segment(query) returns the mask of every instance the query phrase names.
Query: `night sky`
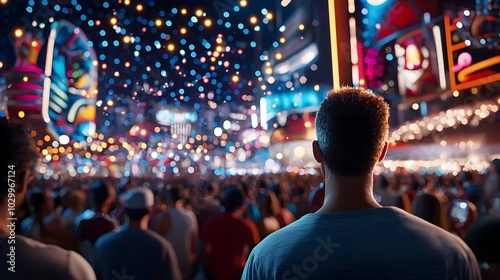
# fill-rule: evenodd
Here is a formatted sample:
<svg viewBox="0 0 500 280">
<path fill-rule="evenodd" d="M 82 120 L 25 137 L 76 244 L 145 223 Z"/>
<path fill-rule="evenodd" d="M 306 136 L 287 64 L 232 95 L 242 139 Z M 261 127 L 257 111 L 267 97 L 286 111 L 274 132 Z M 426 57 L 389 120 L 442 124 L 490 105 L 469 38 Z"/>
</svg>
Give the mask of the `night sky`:
<svg viewBox="0 0 500 280">
<path fill-rule="evenodd" d="M 4 71 L 13 66 L 15 55 L 10 38 L 17 27 L 47 38 L 51 19 L 65 19 L 82 29 L 96 53 L 99 67 L 98 100 L 107 101 L 112 99 L 116 105 L 123 99 L 133 99 L 137 101 L 152 101 L 198 110 L 213 102 L 248 107 L 258 102 L 250 97 L 260 93 L 257 85 L 262 76 L 261 69 L 265 59 L 262 55 L 266 50 L 279 46 L 277 24 L 276 6 L 280 7 L 281 19 L 294 10 L 291 4 L 285 8 L 276 2 L 219 0 L 206 2 L 201 6 L 199 1 L 79 1 L 74 0 L 12 1 L 3 1 L 0 7 L 1 25 L 0 60 L 4 64 L 0 71 Z M 45 56 L 40 54 L 39 65 L 43 67 Z"/>
</svg>

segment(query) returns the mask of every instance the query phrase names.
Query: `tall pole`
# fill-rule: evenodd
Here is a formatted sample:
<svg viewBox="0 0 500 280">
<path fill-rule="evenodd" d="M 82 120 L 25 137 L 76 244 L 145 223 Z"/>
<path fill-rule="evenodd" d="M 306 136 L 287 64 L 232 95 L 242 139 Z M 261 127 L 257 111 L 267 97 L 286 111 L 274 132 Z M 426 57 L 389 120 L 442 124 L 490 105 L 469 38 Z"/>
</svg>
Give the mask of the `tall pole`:
<svg viewBox="0 0 500 280">
<path fill-rule="evenodd" d="M 350 61 L 349 38 L 348 9 L 348 1 L 344 0 L 327 0 L 328 2 L 329 19 L 330 33 L 333 77 L 333 88 L 338 89 L 344 85 L 352 85 L 352 69 Z"/>
</svg>

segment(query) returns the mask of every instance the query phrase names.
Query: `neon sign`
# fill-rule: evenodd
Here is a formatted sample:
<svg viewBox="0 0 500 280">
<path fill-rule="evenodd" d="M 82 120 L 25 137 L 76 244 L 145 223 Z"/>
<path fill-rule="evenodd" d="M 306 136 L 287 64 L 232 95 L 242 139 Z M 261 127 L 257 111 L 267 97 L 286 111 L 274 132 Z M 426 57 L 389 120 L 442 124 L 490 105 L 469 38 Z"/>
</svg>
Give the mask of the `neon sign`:
<svg viewBox="0 0 500 280">
<path fill-rule="evenodd" d="M 459 42 L 453 42 L 452 35 L 458 29 L 457 24 L 460 20 L 460 17 L 452 21 L 448 16 L 444 16 L 444 22 L 448 60 L 448 67 L 450 70 L 450 90 L 462 90 L 495 82 L 500 81 L 500 55 L 491 56 L 495 54 L 499 52 L 494 49 L 490 51 L 484 47 L 473 47 L 470 40 L 462 38 Z"/>
</svg>

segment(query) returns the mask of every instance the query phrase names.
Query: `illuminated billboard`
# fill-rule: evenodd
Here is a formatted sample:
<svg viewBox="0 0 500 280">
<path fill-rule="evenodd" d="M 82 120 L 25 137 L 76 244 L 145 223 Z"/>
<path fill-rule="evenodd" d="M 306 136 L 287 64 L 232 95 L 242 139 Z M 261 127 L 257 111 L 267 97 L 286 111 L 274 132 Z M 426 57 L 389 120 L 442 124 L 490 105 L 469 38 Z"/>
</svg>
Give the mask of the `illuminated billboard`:
<svg viewBox="0 0 500 280">
<path fill-rule="evenodd" d="M 500 57 L 498 49 L 498 43 L 496 47 L 488 33 L 483 31 L 478 30 L 474 31 L 474 22 L 470 18 L 474 12 L 465 10 L 463 16 L 452 19 L 446 15 L 444 19 L 448 62 L 448 67 L 450 75 L 450 90 L 462 90 L 483 85 L 489 84 L 500 81 Z M 490 25 L 499 22 L 498 18 L 494 18 Z"/>
<path fill-rule="evenodd" d="M 49 131 L 56 137 L 70 138 L 79 141 L 92 136 L 95 131 L 96 102 L 97 92 L 97 60 L 94 50 L 89 46 L 87 38 L 81 29 L 63 20 L 54 22 L 51 26 L 51 30 L 47 44 L 47 52 L 46 59 L 44 89 L 42 107 L 42 118 L 48 125 Z"/>
<path fill-rule="evenodd" d="M 86 37 L 79 28 L 66 21 L 53 21 L 46 46 L 45 70 L 41 69 L 37 64 L 39 55 L 44 39 L 40 38 L 35 38 L 29 33 L 24 34 L 22 30 L 16 30 L 15 50 L 17 57 L 15 66 L 5 74 L 6 81 L 8 88 L 1 93 L 7 98 L 6 106 L 8 117 L 16 119 L 24 119 L 33 127 L 45 129 L 63 144 L 67 144 L 72 139 L 80 141 L 93 136 L 95 129 L 97 85 L 97 63 L 96 56 Z"/>
</svg>

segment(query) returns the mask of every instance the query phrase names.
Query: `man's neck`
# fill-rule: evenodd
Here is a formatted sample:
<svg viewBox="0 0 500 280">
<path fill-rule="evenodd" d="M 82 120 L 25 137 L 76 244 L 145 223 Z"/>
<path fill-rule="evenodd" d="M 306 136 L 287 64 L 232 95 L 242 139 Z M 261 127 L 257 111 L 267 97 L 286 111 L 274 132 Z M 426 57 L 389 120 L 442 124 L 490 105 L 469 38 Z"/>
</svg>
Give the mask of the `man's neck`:
<svg viewBox="0 0 500 280">
<path fill-rule="evenodd" d="M 149 218 L 150 217 L 146 216 L 139 220 L 133 220 L 129 219 L 127 225 L 129 226 L 127 227 L 133 228 L 145 230 L 149 229 L 148 228 L 149 222 Z"/>
<path fill-rule="evenodd" d="M 326 184 L 325 189 L 325 197 L 323 206 L 316 213 L 328 213 L 357 210 L 371 208 L 378 208 L 383 207 L 373 198 L 373 175 L 369 174 L 364 176 L 354 176 L 350 177 L 344 176 L 340 176 L 329 173 L 325 177 Z"/>
</svg>

